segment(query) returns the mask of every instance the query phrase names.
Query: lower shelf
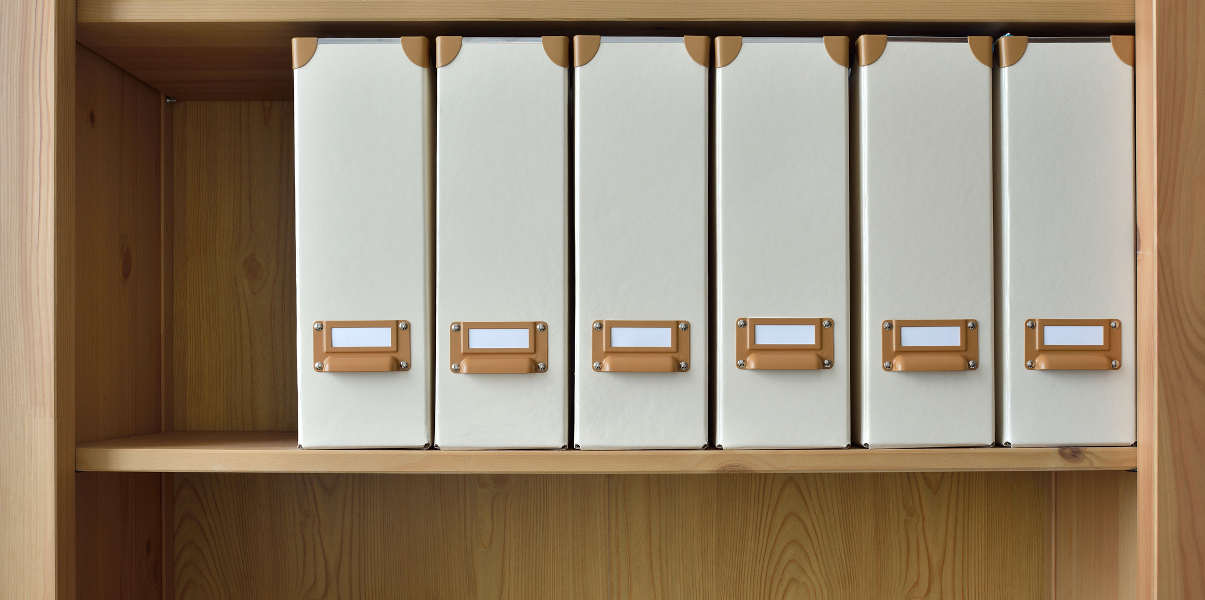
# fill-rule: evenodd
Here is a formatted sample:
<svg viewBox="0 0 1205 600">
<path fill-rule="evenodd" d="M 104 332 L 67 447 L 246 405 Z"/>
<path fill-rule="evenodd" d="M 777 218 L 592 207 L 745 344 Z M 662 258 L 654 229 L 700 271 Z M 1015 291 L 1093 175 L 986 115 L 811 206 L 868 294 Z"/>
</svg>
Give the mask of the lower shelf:
<svg viewBox="0 0 1205 600">
<path fill-rule="evenodd" d="M 626 474 L 747 472 L 775 473 L 1129 470 L 1136 468 L 1137 455 L 1135 447 L 776 450 L 539 451 L 535 450 L 481 451 L 414 450 L 305 450 L 297 448 L 295 432 L 174 432 L 114 439 L 79 445 L 76 451 L 77 471 L 148 472 L 324 473 L 535 474 Z"/>
</svg>

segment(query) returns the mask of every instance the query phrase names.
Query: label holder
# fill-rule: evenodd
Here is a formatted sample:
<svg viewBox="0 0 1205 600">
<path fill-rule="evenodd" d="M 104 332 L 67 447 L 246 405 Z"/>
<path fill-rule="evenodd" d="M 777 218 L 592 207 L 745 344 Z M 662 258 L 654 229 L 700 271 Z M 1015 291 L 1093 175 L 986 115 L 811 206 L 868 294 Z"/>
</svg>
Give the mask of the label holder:
<svg viewBox="0 0 1205 600">
<path fill-rule="evenodd" d="M 830 318 L 739 318 L 736 322 L 736 368 L 744 370 L 819 370 L 832 368 L 835 359 L 834 338 L 835 322 Z M 797 325 L 814 327 L 814 344 L 757 344 L 757 327 L 767 325 Z"/>
<path fill-rule="evenodd" d="M 882 322 L 882 370 L 894 372 L 919 372 L 964 371 L 977 369 L 979 362 L 978 321 L 974 319 L 947 319 L 945 320 L 886 320 Z M 959 344 L 948 346 L 904 346 L 902 342 L 902 329 L 909 327 L 959 327 Z"/>
<path fill-rule="evenodd" d="M 1120 319 L 1107 319 L 1030 318 L 1025 321 L 1025 369 L 1035 371 L 1058 370 L 1118 370 L 1122 363 L 1122 328 Z M 1044 341 L 1047 326 L 1102 327 L 1102 345 L 1047 345 Z"/>
<path fill-rule="evenodd" d="M 410 322 L 403 320 L 383 320 L 379 321 L 314 321 L 313 326 L 313 368 L 314 372 L 351 373 L 406 371 L 410 369 L 411 352 L 410 335 Z M 390 342 L 388 346 L 374 347 L 335 347 L 333 340 L 333 331 L 342 328 L 390 328 Z"/>
<path fill-rule="evenodd" d="M 687 372 L 690 368 L 690 325 L 688 321 L 665 320 L 597 320 L 592 323 L 591 349 L 592 353 L 592 371 L 600 372 L 656 373 Z M 665 347 L 617 347 L 611 345 L 611 332 L 614 327 L 625 328 L 670 328 L 670 345 Z"/>
<path fill-rule="evenodd" d="M 457 374 L 538 374 L 548 372 L 548 340 L 547 323 L 542 321 L 514 322 L 466 322 L 456 321 L 450 325 L 450 371 Z M 493 348 L 471 348 L 470 343 L 470 331 L 491 329 L 526 329 L 528 333 L 528 343 L 527 347 Z"/>
</svg>

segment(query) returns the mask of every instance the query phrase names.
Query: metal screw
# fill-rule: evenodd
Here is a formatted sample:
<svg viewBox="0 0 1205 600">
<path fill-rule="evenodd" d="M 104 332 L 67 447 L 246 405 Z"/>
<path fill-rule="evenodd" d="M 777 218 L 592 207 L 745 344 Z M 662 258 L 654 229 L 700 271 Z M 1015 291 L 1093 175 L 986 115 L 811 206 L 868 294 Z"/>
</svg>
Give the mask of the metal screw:
<svg viewBox="0 0 1205 600">
<path fill-rule="evenodd" d="M 314 369 L 317 371 L 322 371 L 323 369 L 323 363 L 321 362 L 315 362 L 314 365 Z"/>
<path fill-rule="evenodd" d="M 826 319 L 822 321 L 822 327 L 825 328 L 831 328 L 832 326 L 832 321 L 828 319 Z"/>
<path fill-rule="evenodd" d="M 967 328 L 970 330 L 975 330 L 977 327 L 977 323 L 974 321 L 968 321 L 967 324 Z"/>
<path fill-rule="evenodd" d="M 887 330 L 891 330 L 893 326 L 891 322 L 886 320 L 883 324 L 883 329 Z"/>
<path fill-rule="evenodd" d="M 409 363 L 406 361 L 400 361 L 399 364 L 400 369 L 405 370 L 409 368 Z"/>
<path fill-rule="evenodd" d="M 969 369 L 973 370 L 977 368 L 977 361 L 973 360 L 969 360 L 967 364 L 968 368 Z"/>
<path fill-rule="evenodd" d="M 536 366 L 537 370 L 542 371 L 546 370 L 546 364 L 543 362 L 538 362 Z"/>
<path fill-rule="evenodd" d="M 176 98 L 172 96 L 165 96 L 164 100 L 166 104 L 173 104 L 177 102 Z"/>
<path fill-rule="evenodd" d="M 1034 361 L 1028 359 L 1025 363 L 1025 367 L 1030 369 L 1034 368 Z"/>
<path fill-rule="evenodd" d="M 738 328 L 744 328 L 748 325 L 745 319 L 738 319 L 737 324 Z"/>
<path fill-rule="evenodd" d="M 546 325 L 542 323 L 537 323 L 536 328 L 537 332 L 544 332 L 546 329 Z"/>
<path fill-rule="evenodd" d="M 1033 329 L 1037 326 L 1034 320 L 1028 320 L 1024 323 L 1027 328 Z"/>
<path fill-rule="evenodd" d="M 593 324 L 593 329 L 596 330 L 601 330 L 603 326 L 602 322 L 600 321 L 595 321 Z"/>
<path fill-rule="evenodd" d="M 404 330 L 408 330 L 409 326 L 409 322 L 400 322 L 398 325 L 399 329 Z"/>
<path fill-rule="evenodd" d="M 1115 369 L 1119 368 L 1120 364 L 1120 362 L 1116 360 L 1112 360 L 1114 361 L 1111 361 L 1111 366 L 1114 370 Z"/>
<path fill-rule="evenodd" d="M 322 331 L 323 329 L 323 324 L 320 322 L 315 322 L 313 325 L 313 329 L 316 331 Z"/>
<path fill-rule="evenodd" d="M 833 366 L 833 362 L 829 359 L 825 359 L 823 362 L 823 367 L 827 369 L 827 368 L 831 368 Z"/>
<path fill-rule="evenodd" d="M 458 323 L 453 323 L 451 326 L 452 331 L 460 331 L 462 326 Z"/>
<path fill-rule="evenodd" d="M 457 372 L 461 369 L 459 363 L 454 363 L 452 364 L 451 365 L 451 370 L 455 372 Z"/>
<path fill-rule="evenodd" d="M 744 368 L 746 364 L 744 359 L 741 359 L 737 360 L 736 365 L 739 368 Z"/>
<path fill-rule="evenodd" d="M 1111 321 L 1110 323 L 1110 327 L 1115 329 L 1119 327 L 1119 322 L 1115 321 Z"/>
<path fill-rule="evenodd" d="M 685 322 L 680 322 L 678 325 L 678 329 L 684 331 L 688 328 L 688 324 Z"/>
<path fill-rule="evenodd" d="M 600 370 L 601 368 L 601 363 L 597 361 L 593 362 L 592 366 L 594 370 Z"/>
<path fill-rule="evenodd" d="M 689 364 L 685 361 L 681 361 L 679 364 L 679 369 L 683 371 L 687 371 Z"/>
<path fill-rule="evenodd" d="M 883 364 L 883 368 L 887 370 L 891 370 L 892 368 L 892 362 L 890 361 L 885 361 Z"/>
</svg>

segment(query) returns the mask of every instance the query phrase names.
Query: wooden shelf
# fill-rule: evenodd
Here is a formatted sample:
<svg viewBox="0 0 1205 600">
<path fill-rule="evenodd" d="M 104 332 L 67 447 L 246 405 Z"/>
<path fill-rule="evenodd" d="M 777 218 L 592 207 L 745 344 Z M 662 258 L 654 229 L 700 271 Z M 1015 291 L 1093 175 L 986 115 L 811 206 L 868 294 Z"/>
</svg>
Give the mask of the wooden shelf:
<svg viewBox="0 0 1205 600">
<path fill-rule="evenodd" d="M 1052 448 L 853 449 L 839 450 L 719 450 L 601 451 L 298 450 L 295 432 L 178 432 L 121 438 L 80 445 L 76 452 L 76 469 L 82 471 L 182 472 L 377 473 L 616 474 L 751 472 L 773 473 L 1129 470 L 1137 467 L 1136 447 Z"/>
</svg>

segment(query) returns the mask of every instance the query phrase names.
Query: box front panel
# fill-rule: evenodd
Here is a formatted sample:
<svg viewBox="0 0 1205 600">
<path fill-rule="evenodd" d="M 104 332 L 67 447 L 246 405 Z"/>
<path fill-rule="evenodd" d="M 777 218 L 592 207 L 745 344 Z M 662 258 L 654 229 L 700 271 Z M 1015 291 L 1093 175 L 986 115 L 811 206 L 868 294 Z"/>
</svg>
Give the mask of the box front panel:
<svg viewBox="0 0 1205 600">
<path fill-rule="evenodd" d="M 603 38 L 597 53 L 587 64 L 576 67 L 575 83 L 576 309 L 575 444 L 583 448 L 699 448 L 707 442 L 707 187 L 708 68 L 693 61 L 681 38 Z M 611 372 L 594 370 L 591 347 L 594 321 L 688 321 L 690 361 L 687 369 L 676 372 Z"/>
<path fill-rule="evenodd" d="M 1001 283 L 1002 370 L 1001 442 L 1014 445 L 1128 445 L 1135 441 L 1133 131 L 1133 68 L 1119 59 L 1109 41 L 1030 41 L 1019 62 L 999 70 L 1002 270 Z M 1120 349 L 1070 349 L 1070 345 L 1108 343 L 1114 323 L 1120 331 Z M 1027 333 L 1045 346 L 1027 359 Z M 1093 364 L 1064 360 L 1096 356 L 1120 357 L 1115 365 L 1106 357 Z M 1051 319 L 1065 319 L 1057 325 L 1044 324 Z"/>
<path fill-rule="evenodd" d="M 717 319 L 713 325 L 717 343 L 716 443 L 725 448 L 772 447 L 843 447 L 849 444 L 849 390 L 851 367 L 849 359 L 848 180 L 848 68 L 831 59 L 821 38 L 744 38 L 735 61 L 716 69 Z M 834 359 L 809 368 L 755 369 L 747 354 L 737 355 L 737 337 L 752 334 L 754 343 L 761 337 L 768 357 L 789 351 L 789 342 L 815 340 L 815 325 L 756 325 L 750 318 L 827 319 L 832 331 Z M 796 340 L 790 336 L 796 330 L 813 338 Z"/>
<path fill-rule="evenodd" d="M 976 58 L 966 40 L 920 41 L 890 39 L 880 57 L 857 72 L 858 99 L 861 293 L 861 396 L 859 410 L 859 441 L 866 446 L 953 446 L 990 445 L 993 440 L 993 250 L 991 69 Z M 959 344 L 977 337 L 977 358 Z"/>
<path fill-rule="evenodd" d="M 430 442 L 431 413 L 429 370 L 429 174 L 430 72 L 409 61 L 398 38 L 383 40 L 320 40 L 310 61 L 294 71 L 296 186 L 299 442 L 303 447 L 422 447 Z M 323 372 L 315 364 L 314 322 L 327 321 L 409 321 L 410 368 L 384 372 Z"/>
<path fill-rule="evenodd" d="M 436 345 L 436 444 L 443 448 L 559 448 L 568 444 L 568 239 L 568 68 L 552 62 L 539 38 L 506 39 L 464 38 L 457 57 L 437 70 Z M 541 322 L 545 328 L 537 331 L 516 327 L 467 330 L 463 355 L 470 361 L 483 355 L 507 358 L 509 352 L 535 336 L 547 337 L 547 359 L 542 370 L 517 357 L 513 373 L 471 373 L 458 362 L 454 370 L 450 351 L 453 322 Z"/>
</svg>

